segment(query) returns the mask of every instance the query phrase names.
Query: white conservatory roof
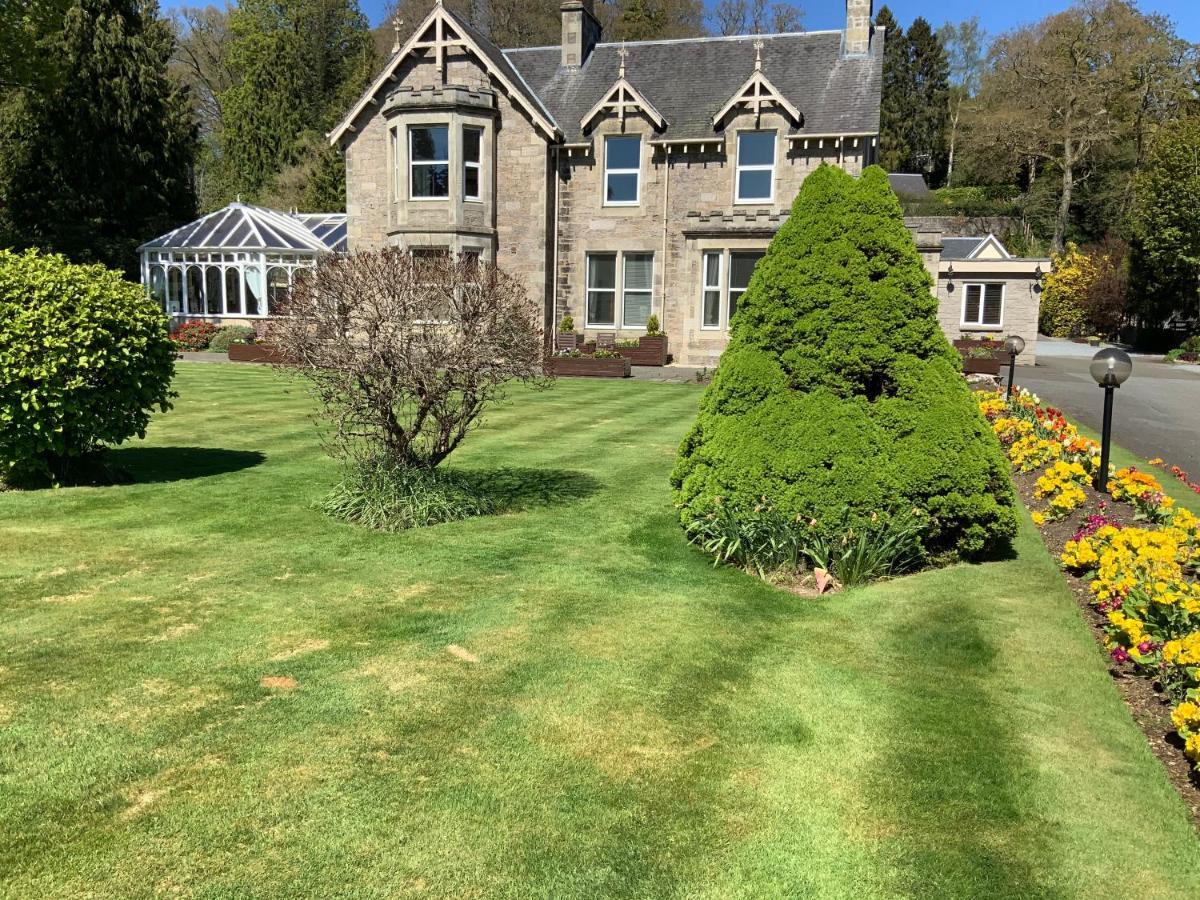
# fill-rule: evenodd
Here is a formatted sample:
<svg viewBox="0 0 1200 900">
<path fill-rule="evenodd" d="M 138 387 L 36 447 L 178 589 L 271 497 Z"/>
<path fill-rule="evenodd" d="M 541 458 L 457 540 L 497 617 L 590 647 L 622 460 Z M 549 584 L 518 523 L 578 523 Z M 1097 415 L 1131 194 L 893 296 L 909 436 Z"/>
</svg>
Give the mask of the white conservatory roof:
<svg viewBox="0 0 1200 900">
<path fill-rule="evenodd" d="M 141 245 L 138 250 L 256 250 L 276 252 L 311 252 L 316 253 L 343 252 L 347 249 L 345 213 L 330 213 L 292 214 L 240 202 L 235 202 Z"/>
</svg>

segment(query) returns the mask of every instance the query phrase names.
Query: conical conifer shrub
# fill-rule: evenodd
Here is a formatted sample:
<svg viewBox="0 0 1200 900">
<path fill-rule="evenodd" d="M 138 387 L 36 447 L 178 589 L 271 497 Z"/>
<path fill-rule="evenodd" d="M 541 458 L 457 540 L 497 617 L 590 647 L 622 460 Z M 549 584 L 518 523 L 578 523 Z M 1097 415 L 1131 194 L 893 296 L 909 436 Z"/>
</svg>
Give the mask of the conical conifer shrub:
<svg viewBox="0 0 1200 900">
<path fill-rule="evenodd" d="M 703 399 L 698 420 L 681 447 L 672 479 L 684 526 L 708 517 L 719 504 L 736 514 L 768 504 L 789 520 L 816 521 L 815 530 L 832 539 L 880 514 L 919 509 L 930 517 L 923 541 L 929 555 L 977 557 L 1004 549 L 1016 532 L 1015 501 L 1004 457 L 962 378 L 960 360 L 939 327 L 931 283 L 882 169 L 871 167 L 857 180 L 834 166 L 821 166 L 806 179 L 787 220 L 757 266 L 731 325 L 730 341 Z"/>
</svg>

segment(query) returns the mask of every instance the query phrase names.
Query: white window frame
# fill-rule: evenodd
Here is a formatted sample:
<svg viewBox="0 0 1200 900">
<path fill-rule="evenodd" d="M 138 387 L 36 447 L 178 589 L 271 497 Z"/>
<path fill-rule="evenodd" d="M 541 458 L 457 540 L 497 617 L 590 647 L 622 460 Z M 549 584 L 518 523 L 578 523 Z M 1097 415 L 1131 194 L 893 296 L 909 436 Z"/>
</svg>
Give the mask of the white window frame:
<svg viewBox="0 0 1200 900">
<path fill-rule="evenodd" d="M 700 285 L 698 315 L 698 322 L 700 330 L 707 332 L 727 331 L 729 326 L 732 264 L 732 255 L 738 253 L 759 254 L 759 263 L 765 255 L 767 247 L 735 247 L 702 248 L 700 259 Z M 717 290 L 719 294 L 719 324 L 704 324 L 704 308 L 705 294 L 712 290 Z M 719 261 L 718 284 L 714 285 L 708 284 L 706 258 L 710 255 L 716 255 Z M 748 286 L 741 288 L 743 297 Z"/>
<path fill-rule="evenodd" d="M 657 261 L 656 254 L 652 251 L 631 250 L 620 252 L 620 302 L 619 317 L 621 330 L 627 330 L 646 331 L 649 317 L 655 314 L 654 310 L 656 267 Z M 648 291 L 638 290 L 630 291 L 627 285 L 627 260 L 629 256 L 650 256 L 650 286 Z M 647 323 L 629 325 L 625 321 L 625 296 L 627 292 L 635 294 L 649 293 L 649 311 L 647 315 Z"/>
<path fill-rule="evenodd" d="M 724 287 L 726 264 L 726 250 L 704 250 L 701 255 L 701 293 L 700 298 L 699 321 L 701 330 L 710 331 L 720 331 L 723 326 L 726 314 L 725 291 Z M 717 307 L 718 315 L 716 324 L 705 324 L 705 308 L 706 294 L 715 290 L 717 294 Z M 715 256 L 718 262 L 716 275 L 718 280 L 715 285 L 708 283 L 708 272 L 707 259 L 711 256 Z"/>
<path fill-rule="evenodd" d="M 1006 294 L 1007 284 L 1003 281 L 973 281 L 962 284 L 963 293 L 960 308 L 960 326 L 973 329 L 987 329 L 1002 330 L 1006 305 Z M 999 285 L 1001 290 L 999 323 L 986 323 L 982 321 L 985 307 L 986 291 L 987 285 Z M 978 320 L 968 320 L 966 316 L 969 289 L 976 287 L 980 290 Z"/>
<path fill-rule="evenodd" d="M 584 307 L 585 328 L 608 328 L 617 329 L 620 318 L 620 312 L 618 304 L 618 297 L 621 292 L 618 288 L 618 279 L 622 271 L 622 261 L 620 252 L 610 251 L 594 251 L 585 254 Z M 612 258 L 614 267 L 612 288 L 591 288 L 590 272 L 593 260 L 598 257 Z M 613 297 L 613 322 L 595 322 L 591 320 L 590 315 L 591 305 L 590 298 L 593 293 L 611 293 Z"/>
<path fill-rule="evenodd" d="M 482 202 L 483 172 L 482 168 L 484 131 L 483 127 L 472 125 L 462 125 L 460 135 L 462 159 L 462 189 L 464 201 L 473 202 Z M 468 131 L 477 132 L 479 139 L 478 148 L 479 158 L 472 162 L 466 158 L 466 135 Z M 472 169 L 476 172 L 477 193 L 473 195 L 467 193 L 468 180 L 466 176 L 467 171 Z"/>
<path fill-rule="evenodd" d="M 641 195 L 642 135 L 617 134 L 604 136 L 604 175 L 602 183 L 602 204 L 607 207 L 634 207 L 640 205 Z M 609 166 L 609 144 L 610 140 L 636 140 L 638 144 L 638 166 L 634 168 L 613 168 Z M 623 201 L 609 201 L 608 196 L 608 185 L 610 175 L 629 175 L 634 174 L 636 178 L 635 199 Z"/>
<path fill-rule="evenodd" d="M 734 202 L 740 204 L 769 204 L 774 202 L 775 192 L 775 170 L 778 157 L 778 132 L 764 129 L 751 129 L 737 132 L 736 151 L 737 155 L 735 168 L 734 187 Z M 742 164 L 742 153 L 741 140 L 743 136 L 753 134 L 769 134 L 773 137 L 772 146 L 772 161 L 770 165 L 756 164 Z M 753 172 L 756 171 L 766 171 L 770 173 L 770 195 L 764 198 L 743 198 L 740 193 L 741 180 L 740 175 L 744 172 Z"/>
<path fill-rule="evenodd" d="M 449 123 L 437 123 L 419 124 L 415 123 L 407 126 L 408 168 L 408 199 L 413 202 L 445 202 L 449 200 L 454 187 L 451 181 L 451 175 L 453 171 L 451 160 L 453 154 L 451 150 L 451 131 Z M 447 132 L 445 160 L 429 160 L 415 161 L 413 151 L 413 137 L 416 130 L 444 128 Z M 414 185 L 413 171 L 416 166 L 428 167 L 445 165 L 447 170 L 447 193 L 443 196 L 416 196 L 413 191 Z"/>
</svg>

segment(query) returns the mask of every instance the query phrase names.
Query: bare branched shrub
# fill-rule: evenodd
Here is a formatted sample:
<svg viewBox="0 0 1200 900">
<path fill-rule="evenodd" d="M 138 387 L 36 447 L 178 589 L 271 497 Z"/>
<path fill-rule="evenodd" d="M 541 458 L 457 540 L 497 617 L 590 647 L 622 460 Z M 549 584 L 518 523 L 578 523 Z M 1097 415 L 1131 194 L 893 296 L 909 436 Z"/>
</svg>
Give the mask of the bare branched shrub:
<svg viewBox="0 0 1200 900">
<path fill-rule="evenodd" d="M 488 405 L 501 398 L 509 382 L 539 383 L 543 378 L 542 310 L 515 279 L 494 266 L 465 257 L 418 257 L 394 248 L 333 258 L 299 279 L 268 336 L 291 366 L 312 383 L 330 424 L 332 451 L 341 456 L 379 455 L 403 466 L 433 468 L 443 461 L 460 443 Z"/>
</svg>

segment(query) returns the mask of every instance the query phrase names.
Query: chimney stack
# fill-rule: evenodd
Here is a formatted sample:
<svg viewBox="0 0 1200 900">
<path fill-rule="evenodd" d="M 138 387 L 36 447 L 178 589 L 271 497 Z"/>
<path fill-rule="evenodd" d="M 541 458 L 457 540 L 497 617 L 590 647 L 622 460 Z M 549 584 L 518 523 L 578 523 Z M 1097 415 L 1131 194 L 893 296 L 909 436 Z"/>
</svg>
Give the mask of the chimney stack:
<svg viewBox="0 0 1200 900">
<path fill-rule="evenodd" d="M 562 25 L 561 66 L 566 67 L 580 67 L 585 63 L 592 50 L 600 40 L 601 26 L 594 13 L 593 0 L 563 0 L 560 6 Z"/>
<path fill-rule="evenodd" d="M 846 22 L 843 42 L 844 54 L 849 55 L 864 55 L 869 53 L 872 32 L 873 0 L 846 0 Z"/>
</svg>

